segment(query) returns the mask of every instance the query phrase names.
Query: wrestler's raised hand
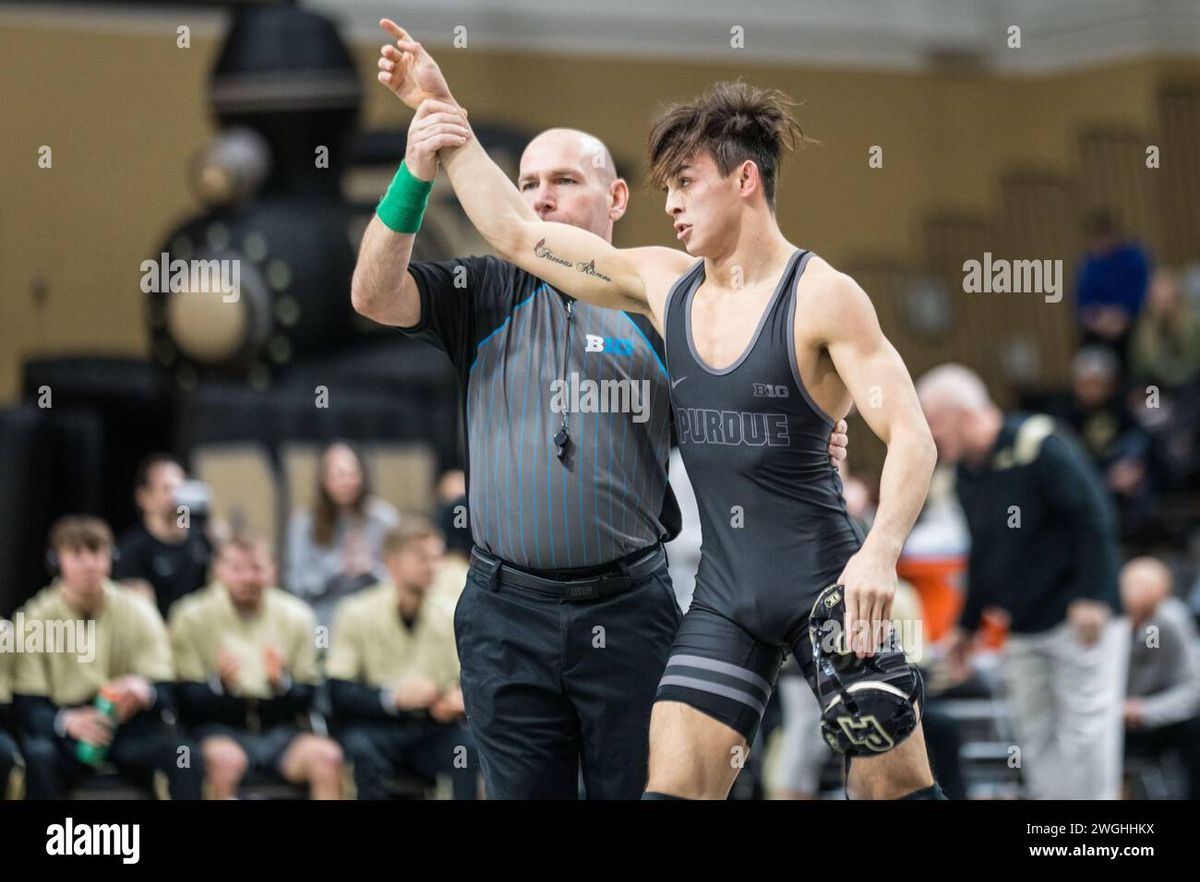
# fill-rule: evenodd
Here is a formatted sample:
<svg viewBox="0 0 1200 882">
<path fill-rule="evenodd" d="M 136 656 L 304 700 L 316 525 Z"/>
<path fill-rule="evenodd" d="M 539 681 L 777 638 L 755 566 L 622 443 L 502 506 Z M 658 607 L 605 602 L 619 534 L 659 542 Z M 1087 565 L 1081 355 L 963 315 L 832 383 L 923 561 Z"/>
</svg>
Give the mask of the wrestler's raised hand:
<svg viewBox="0 0 1200 882">
<path fill-rule="evenodd" d="M 445 79 L 437 64 L 420 43 L 412 39 L 409 33 L 390 19 L 380 19 L 380 27 L 386 31 L 395 39 L 395 43 L 382 46 L 380 51 L 378 80 L 387 87 L 411 109 L 416 110 L 423 100 L 430 98 L 455 103 Z"/>
</svg>

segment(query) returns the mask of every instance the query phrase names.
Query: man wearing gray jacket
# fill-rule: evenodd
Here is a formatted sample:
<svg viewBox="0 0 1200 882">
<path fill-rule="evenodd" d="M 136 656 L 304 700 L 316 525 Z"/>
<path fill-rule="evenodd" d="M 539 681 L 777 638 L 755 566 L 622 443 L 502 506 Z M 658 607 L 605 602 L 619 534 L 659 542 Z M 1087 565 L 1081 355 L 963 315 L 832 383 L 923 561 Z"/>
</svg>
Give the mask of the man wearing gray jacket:
<svg viewBox="0 0 1200 882">
<path fill-rule="evenodd" d="M 1121 598 L 1132 625 L 1132 637 L 1127 694 L 1124 709 L 1126 753 L 1158 755 L 1174 750 L 1178 752 L 1188 774 L 1187 798 L 1200 799 L 1200 659 L 1197 647 L 1197 629 L 1186 604 L 1172 593 L 1172 573 L 1164 563 L 1152 557 L 1141 557 L 1130 561 L 1122 570 L 1120 580 Z"/>
</svg>

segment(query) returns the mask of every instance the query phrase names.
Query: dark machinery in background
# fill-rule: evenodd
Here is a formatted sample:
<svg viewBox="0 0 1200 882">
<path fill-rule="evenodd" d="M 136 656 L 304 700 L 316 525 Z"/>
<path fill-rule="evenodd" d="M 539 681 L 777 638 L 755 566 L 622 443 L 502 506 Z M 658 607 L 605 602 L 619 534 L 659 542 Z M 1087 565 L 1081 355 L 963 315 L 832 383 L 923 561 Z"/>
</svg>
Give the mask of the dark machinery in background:
<svg viewBox="0 0 1200 882">
<path fill-rule="evenodd" d="M 118 533 L 136 520 L 131 487 L 138 462 L 150 451 L 168 450 L 186 459 L 198 444 L 256 441 L 277 460 L 281 444 L 293 441 L 319 442 L 340 435 L 366 442 L 426 442 L 444 469 L 461 464 L 457 387 L 451 366 L 423 344 L 357 317 L 349 301 L 350 283 L 359 237 L 405 150 L 403 130 L 354 134 L 362 98 L 360 80 L 348 51 L 330 20 L 292 6 L 237 6 L 212 75 L 211 98 L 220 132 L 193 157 L 188 175 L 203 212 L 176 225 L 152 253 L 154 259 L 238 261 L 237 297 L 208 293 L 127 293 L 145 298 L 151 360 L 80 356 L 26 361 L 22 402 L 0 415 L 0 614 L 7 614 L 45 582 L 44 543 L 53 518 L 70 511 L 103 516 Z M 486 251 L 445 190 L 438 187 L 415 251 L 419 260 Z M 514 161 L 525 140 L 516 132 L 481 128 L 477 134 L 491 150 Z M 328 389 L 329 407 L 314 407 L 314 389 Z"/>
<path fill-rule="evenodd" d="M 208 210 L 169 232 L 160 250 L 173 260 L 238 261 L 240 285 L 233 299 L 217 293 L 159 294 L 149 296 L 147 315 L 152 338 L 152 358 L 185 389 L 194 389 L 200 377 L 244 377 L 260 390 L 296 360 L 346 347 L 352 340 L 354 315 L 347 293 L 356 255 L 347 232 L 353 215 L 340 193 L 340 174 L 362 99 L 358 76 L 347 50 L 330 21 L 292 6 L 246 7 L 237 13 L 213 71 L 210 95 L 220 133 L 194 157 L 190 172 L 191 191 Z"/>
</svg>

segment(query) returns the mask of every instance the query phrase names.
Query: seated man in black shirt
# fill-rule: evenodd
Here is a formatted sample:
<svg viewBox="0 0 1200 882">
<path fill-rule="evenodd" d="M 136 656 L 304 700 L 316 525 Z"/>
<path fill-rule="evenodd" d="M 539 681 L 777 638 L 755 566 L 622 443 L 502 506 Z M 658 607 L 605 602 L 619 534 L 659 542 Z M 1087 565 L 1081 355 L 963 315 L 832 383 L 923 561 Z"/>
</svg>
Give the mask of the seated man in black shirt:
<svg viewBox="0 0 1200 882">
<path fill-rule="evenodd" d="M 114 566 L 114 577 L 129 587 L 140 588 L 151 594 L 164 620 L 175 601 L 205 585 L 212 549 L 210 540 L 201 529 L 193 529 L 190 524 L 190 512 L 178 504 L 177 494 L 186 477 L 181 464 L 169 454 L 151 454 L 140 465 L 136 479 L 135 498 L 143 518 L 142 524 L 131 528 L 122 535 L 118 543 L 119 556 Z"/>
</svg>

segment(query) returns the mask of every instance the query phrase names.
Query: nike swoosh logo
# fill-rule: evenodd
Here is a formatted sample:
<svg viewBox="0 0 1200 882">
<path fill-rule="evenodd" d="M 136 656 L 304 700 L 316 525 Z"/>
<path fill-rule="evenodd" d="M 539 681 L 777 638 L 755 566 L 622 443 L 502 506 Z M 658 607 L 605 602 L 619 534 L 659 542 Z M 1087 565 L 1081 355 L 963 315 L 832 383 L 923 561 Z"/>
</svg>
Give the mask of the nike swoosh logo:
<svg viewBox="0 0 1200 882">
<path fill-rule="evenodd" d="M 671 382 L 671 388 L 674 389 L 680 383 L 688 378 L 685 376 Z"/>
</svg>

